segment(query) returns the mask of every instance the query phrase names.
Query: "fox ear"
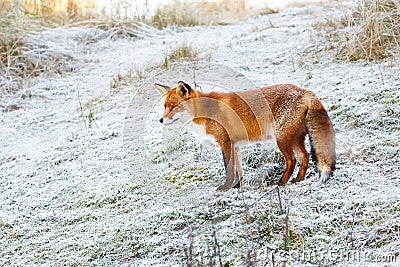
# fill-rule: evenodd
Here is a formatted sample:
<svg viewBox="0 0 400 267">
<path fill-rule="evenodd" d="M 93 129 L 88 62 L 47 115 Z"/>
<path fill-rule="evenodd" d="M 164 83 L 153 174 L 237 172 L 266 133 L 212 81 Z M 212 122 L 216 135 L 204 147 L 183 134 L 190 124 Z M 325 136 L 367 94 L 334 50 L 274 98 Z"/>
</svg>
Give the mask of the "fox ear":
<svg viewBox="0 0 400 267">
<path fill-rule="evenodd" d="M 168 91 L 172 88 L 171 87 L 163 85 L 156 83 L 154 85 L 155 89 L 156 89 L 163 95 Z"/>
<path fill-rule="evenodd" d="M 178 85 L 177 89 L 176 89 L 179 94 L 179 91 L 182 97 L 189 95 L 191 93 L 192 89 L 188 84 L 182 81 L 180 81 L 179 80 Z"/>
</svg>

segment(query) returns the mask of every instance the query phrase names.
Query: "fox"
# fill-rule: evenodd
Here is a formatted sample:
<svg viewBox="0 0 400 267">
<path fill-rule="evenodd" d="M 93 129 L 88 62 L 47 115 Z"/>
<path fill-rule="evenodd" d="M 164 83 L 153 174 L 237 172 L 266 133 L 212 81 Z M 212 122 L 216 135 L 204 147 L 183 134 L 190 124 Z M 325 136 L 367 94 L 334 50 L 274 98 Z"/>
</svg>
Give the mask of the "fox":
<svg viewBox="0 0 400 267">
<path fill-rule="evenodd" d="M 203 92 L 192 87 L 184 81 L 179 81 L 175 87 L 171 87 L 157 83 L 153 86 L 164 96 L 164 111 L 159 121 L 166 126 L 181 120 L 188 121 L 213 139 L 221 149 L 225 172 L 225 183 L 217 187 L 217 191 L 226 191 L 232 188 L 240 188 L 243 180 L 243 171 L 240 153 L 240 144 L 252 142 L 260 142 L 271 139 L 275 139 L 277 146 L 284 156 L 286 168 L 278 183 L 279 187 L 287 184 L 295 169 L 297 155 L 300 165 L 296 178 L 290 181 L 294 184 L 304 180 L 309 163 L 310 156 L 305 147 L 305 137 L 309 136 L 311 148 L 311 158 L 315 163 L 321 183 L 326 183 L 333 174 L 336 167 L 335 135 L 332 123 L 326 110 L 316 95 L 311 91 L 292 84 L 280 84 L 238 92 Z"/>
</svg>

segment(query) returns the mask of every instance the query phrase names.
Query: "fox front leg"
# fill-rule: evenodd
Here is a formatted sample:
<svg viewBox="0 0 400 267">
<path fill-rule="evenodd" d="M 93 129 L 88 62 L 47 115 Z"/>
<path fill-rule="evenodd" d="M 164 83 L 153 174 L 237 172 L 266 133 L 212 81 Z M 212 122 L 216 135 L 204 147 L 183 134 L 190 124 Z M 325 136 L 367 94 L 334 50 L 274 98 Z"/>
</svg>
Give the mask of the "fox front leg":
<svg viewBox="0 0 400 267">
<path fill-rule="evenodd" d="M 225 183 L 217 188 L 217 191 L 226 191 L 232 188 L 236 173 L 235 162 L 235 154 L 234 147 L 231 141 L 226 141 L 228 142 L 224 142 L 221 148 L 224 162 L 225 172 L 226 178 Z"/>
<path fill-rule="evenodd" d="M 240 188 L 242 184 L 243 176 L 243 171 L 242 166 L 240 149 L 239 147 L 235 147 L 234 150 L 235 157 L 235 161 L 236 175 L 235 180 L 233 184 L 233 188 Z"/>
</svg>

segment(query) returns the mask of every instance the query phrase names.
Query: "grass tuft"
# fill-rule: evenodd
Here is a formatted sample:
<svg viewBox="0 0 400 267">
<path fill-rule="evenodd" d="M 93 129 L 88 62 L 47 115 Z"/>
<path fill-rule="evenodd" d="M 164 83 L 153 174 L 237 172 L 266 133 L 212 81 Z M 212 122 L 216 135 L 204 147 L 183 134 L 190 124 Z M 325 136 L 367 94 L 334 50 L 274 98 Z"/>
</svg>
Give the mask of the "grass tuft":
<svg viewBox="0 0 400 267">
<path fill-rule="evenodd" d="M 165 54 L 163 66 L 164 69 L 168 69 L 171 63 L 175 62 L 186 61 L 192 61 L 198 58 L 198 54 L 197 50 L 194 49 L 191 44 L 187 42 L 183 42 L 175 47 L 176 48 L 172 48 L 170 53 L 166 55 Z"/>
<path fill-rule="evenodd" d="M 371 61 L 372 60 L 382 59 L 398 55 L 400 47 L 400 2 L 396 0 L 369 0 L 365 1 L 360 1 L 357 7 L 347 16 L 335 21 L 329 20 L 322 26 L 323 30 L 327 32 L 327 39 L 331 44 L 331 48 L 336 48 L 336 55 L 338 59 L 342 59 L 350 61 L 356 61 L 362 59 Z"/>
</svg>

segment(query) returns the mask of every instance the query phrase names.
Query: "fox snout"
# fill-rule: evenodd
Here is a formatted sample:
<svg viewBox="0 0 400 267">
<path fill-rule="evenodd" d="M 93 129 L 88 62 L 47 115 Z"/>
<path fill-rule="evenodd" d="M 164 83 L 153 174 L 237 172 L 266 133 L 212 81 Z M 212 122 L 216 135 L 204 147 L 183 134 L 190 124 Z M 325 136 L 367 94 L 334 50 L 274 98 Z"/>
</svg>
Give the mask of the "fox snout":
<svg viewBox="0 0 400 267">
<path fill-rule="evenodd" d="M 159 120 L 160 123 L 164 125 L 168 125 L 173 123 L 174 122 L 179 119 L 179 116 L 175 116 L 175 114 L 173 114 L 169 113 L 169 114 L 165 116 L 166 115 L 161 116 L 161 118 Z"/>
</svg>

